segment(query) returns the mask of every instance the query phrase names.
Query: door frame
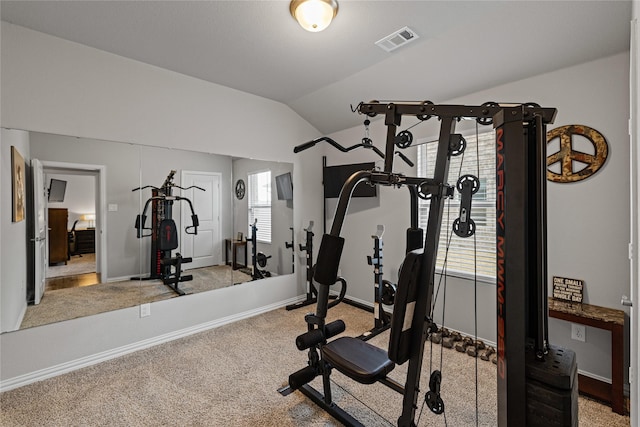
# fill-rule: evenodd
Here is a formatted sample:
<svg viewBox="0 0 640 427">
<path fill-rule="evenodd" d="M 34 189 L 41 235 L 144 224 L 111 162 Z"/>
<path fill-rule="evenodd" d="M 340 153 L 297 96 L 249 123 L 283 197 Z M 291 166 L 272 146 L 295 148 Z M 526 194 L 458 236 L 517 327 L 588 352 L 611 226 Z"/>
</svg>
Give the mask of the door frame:
<svg viewBox="0 0 640 427">
<path fill-rule="evenodd" d="M 106 187 L 106 165 L 84 164 L 63 162 L 40 160 L 46 173 L 50 173 L 85 172 L 85 175 L 94 175 L 96 178 L 96 190 L 95 194 L 96 220 L 95 226 L 96 234 L 96 272 L 101 274 L 101 282 L 106 282 L 108 279 L 107 256 L 107 210 Z"/>
<path fill-rule="evenodd" d="M 32 229 L 29 233 L 33 233 L 31 240 L 33 243 L 33 264 L 34 272 L 33 279 L 34 285 L 33 304 L 38 305 L 41 301 L 46 289 L 46 274 L 48 266 L 48 224 L 47 207 L 46 188 L 44 178 L 44 167 L 39 159 L 35 158 L 31 160 L 31 167 L 33 171 L 31 184 L 32 188 L 33 200 L 32 211 L 33 219 Z M 40 215 L 40 210 L 42 213 L 42 218 Z"/>
<path fill-rule="evenodd" d="M 640 258 L 638 253 L 640 249 L 640 197 L 639 193 L 640 185 L 640 168 L 637 164 L 640 160 L 640 125 L 638 117 L 640 110 L 640 30 L 637 19 L 632 19 L 631 24 L 630 57 L 630 116 L 629 123 L 630 145 L 630 232 L 629 254 L 630 262 L 630 292 L 631 298 L 630 319 L 630 368 L 629 372 L 630 392 L 630 412 L 631 425 L 638 425 L 640 418 L 638 411 L 640 403 L 640 384 L 638 377 L 640 366 L 638 358 L 640 354 L 640 318 L 639 314 L 640 302 Z"/>
</svg>

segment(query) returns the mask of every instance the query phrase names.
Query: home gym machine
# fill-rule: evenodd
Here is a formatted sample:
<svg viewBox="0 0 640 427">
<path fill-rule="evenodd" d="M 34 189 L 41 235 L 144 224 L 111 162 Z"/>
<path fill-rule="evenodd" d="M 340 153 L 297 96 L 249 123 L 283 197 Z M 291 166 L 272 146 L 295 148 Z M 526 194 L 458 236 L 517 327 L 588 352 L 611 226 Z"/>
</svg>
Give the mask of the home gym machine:
<svg viewBox="0 0 640 427">
<path fill-rule="evenodd" d="M 464 150 L 466 144 L 461 135 L 454 133 L 457 122 L 463 118 L 472 118 L 482 125 L 493 124 L 496 131 L 497 173 L 497 368 L 498 426 L 577 426 L 577 368 L 574 352 L 548 345 L 548 332 L 546 238 L 546 125 L 553 122 L 557 110 L 532 104 L 507 104 L 487 103 L 480 106 L 436 105 L 429 102 L 415 103 L 383 103 L 374 101 L 358 105 L 357 111 L 370 117 L 383 113 L 388 130 L 384 171 L 362 171 L 352 174 L 342 189 L 330 233 L 323 236 L 313 277 L 318 289 L 316 312 L 305 317 L 308 332 L 295 339 L 299 350 L 309 349 L 308 366 L 289 376 L 289 386 L 279 391 L 285 395 L 297 389 L 345 425 L 363 425 L 332 401 L 330 375 L 333 368 L 361 384 L 380 382 L 403 395 L 402 412 L 397 422 L 398 426 L 414 427 L 417 407 L 425 341 L 437 328 L 432 318 L 436 259 L 445 199 L 452 197 L 454 188 L 446 183 L 450 157 Z M 344 337 L 328 341 L 345 329 L 341 320 L 326 324 L 329 290 L 336 280 L 344 241 L 340 233 L 354 186 L 363 181 L 373 184 L 397 187 L 405 185 L 415 186 L 420 197 L 431 200 L 423 249 L 408 251 L 400 271 L 387 352 L 358 338 Z M 393 172 L 394 141 L 402 116 L 413 116 L 423 121 L 435 116 L 441 121 L 433 178 L 409 177 Z M 435 414 L 443 414 L 445 405 L 440 392 L 442 372 L 433 370 L 423 402 Z M 460 234 L 469 234 L 472 228 L 470 188 L 463 183 L 461 208 L 456 228 Z M 404 386 L 386 376 L 396 365 L 409 362 Z M 307 384 L 318 375 L 322 376 L 324 394 Z"/>
<path fill-rule="evenodd" d="M 135 223 L 138 238 L 151 237 L 150 276 L 143 278 L 132 278 L 132 280 L 150 280 L 159 279 L 179 295 L 185 295 L 184 291 L 179 288 L 179 283 L 192 280 L 193 275 L 182 275 L 182 264 L 192 262 L 192 258 L 183 257 L 179 252 L 171 257 L 171 252 L 179 247 L 176 223 L 172 218 L 172 209 L 174 202 L 187 202 L 191 212 L 192 225 L 185 227 L 186 234 L 197 235 L 199 222 L 190 199 L 173 195 L 173 188 L 188 190 L 193 188 L 203 191 L 205 189 L 195 186 L 184 188 L 172 182 L 176 171 L 172 169 L 160 188 L 149 185 L 135 188 L 131 191 L 140 191 L 148 188 L 152 188 L 152 196 L 145 203 L 142 214 L 137 215 Z M 151 227 L 146 227 L 147 210 L 151 204 Z M 144 230 L 149 230 L 150 234 L 144 234 Z"/>
<path fill-rule="evenodd" d="M 252 245 L 252 280 L 262 279 L 267 277 L 271 277 L 271 273 L 263 268 L 266 268 L 267 261 L 272 256 L 268 256 L 261 252 L 257 252 L 257 230 L 258 232 L 257 223 L 257 217 L 252 225 L 251 223 L 251 228 L 252 232 L 250 241 Z"/>
</svg>

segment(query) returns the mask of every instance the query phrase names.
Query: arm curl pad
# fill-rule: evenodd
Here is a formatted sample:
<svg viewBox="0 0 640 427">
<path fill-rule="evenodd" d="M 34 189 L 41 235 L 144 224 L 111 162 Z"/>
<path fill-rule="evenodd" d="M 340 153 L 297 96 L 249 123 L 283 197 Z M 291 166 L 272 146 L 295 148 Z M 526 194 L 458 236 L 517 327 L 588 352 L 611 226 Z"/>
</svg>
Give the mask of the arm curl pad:
<svg viewBox="0 0 640 427">
<path fill-rule="evenodd" d="M 317 259 L 314 276 L 314 280 L 319 283 L 328 286 L 335 284 L 337 280 L 337 276 L 341 255 L 344 244 L 344 238 L 337 236 L 333 236 L 328 234 L 324 234 L 321 243 Z"/>
</svg>

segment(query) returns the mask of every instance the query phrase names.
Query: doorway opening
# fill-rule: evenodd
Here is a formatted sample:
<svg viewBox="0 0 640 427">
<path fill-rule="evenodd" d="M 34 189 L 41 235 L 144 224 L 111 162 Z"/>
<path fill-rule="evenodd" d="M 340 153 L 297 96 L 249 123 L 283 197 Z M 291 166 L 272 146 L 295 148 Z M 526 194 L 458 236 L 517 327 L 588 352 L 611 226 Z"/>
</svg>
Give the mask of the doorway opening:
<svg viewBox="0 0 640 427">
<path fill-rule="evenodd" d="M 94 285 L 106 280 L 106 243 L 103 238 L 106 225 L 104 176 L 105 166 L 42 161 L 43 181 L 46 191 L 44 217 L 48 231 L 46 248 L 47 254 L 45 261 L 35 267 L 42 270 L 44 281 L 40 286 L 42 296 L 46 291 Z M 36 298 L 35 303 L 39 302 L 40 298 Z"/>
<path fill-rule="evenodd" d="M 51 290 L 92 285 L 100 282 L 100 276 L 96 267 L 95 232 L 96 208 L 96 172 L 82 170 L 64 171 L 45 169 L 45 182 L 50 190 L 47 205 L 47 213 L 49 233 L 49 261 L 45 275 L 46 279 L 45 290 Z M 66 188 L 63 193 L 55 194 L 54 189 L 56 185 Z"/>
</svg>

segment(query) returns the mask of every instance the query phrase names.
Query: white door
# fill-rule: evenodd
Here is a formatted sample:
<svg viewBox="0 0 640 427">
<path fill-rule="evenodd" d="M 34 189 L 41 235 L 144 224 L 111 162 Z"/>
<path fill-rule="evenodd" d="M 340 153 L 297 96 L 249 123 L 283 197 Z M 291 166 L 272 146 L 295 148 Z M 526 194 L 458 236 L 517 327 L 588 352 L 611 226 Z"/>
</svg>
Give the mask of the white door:
<svg viewBox="0 0 640 427">
<path fill-rule="evenodd" d="M 35 298 L 34 303 L 38 305 L 45 291 L 45 277 L 47 265 L 47 222 L 45 213 L 46 205 L 46 198 L 47 190 L 45 186 L 44 179 L 43 164 L 37 159 L 32 159 L 33 181 L 34 189 L 34 230 L 33 234 L 34 248 L 35 271 L 34 275 L 35 289 Z"/>
<path fill-rule="evenodd" d="M 180 245 L 182 257 L 192 257 L 193 261 L 185 267 L 190 269 L 222 264 L 222 243 L 220 235 L 220 188 L 221 174 L 217 173 L 182 171 L 181 182 L 182 187 L 196 186 L 205 189 L 202 191 L 197 189 L 181 190 L 181 195 L 191 200 L 195 213 L 198 217 L 199 223 L 196 235 L 185 233 L 185 227 L 192 225 L 191 212 L 186 201 L 180 202 L 181 214 L 181 236 Z"/>
</svg>

